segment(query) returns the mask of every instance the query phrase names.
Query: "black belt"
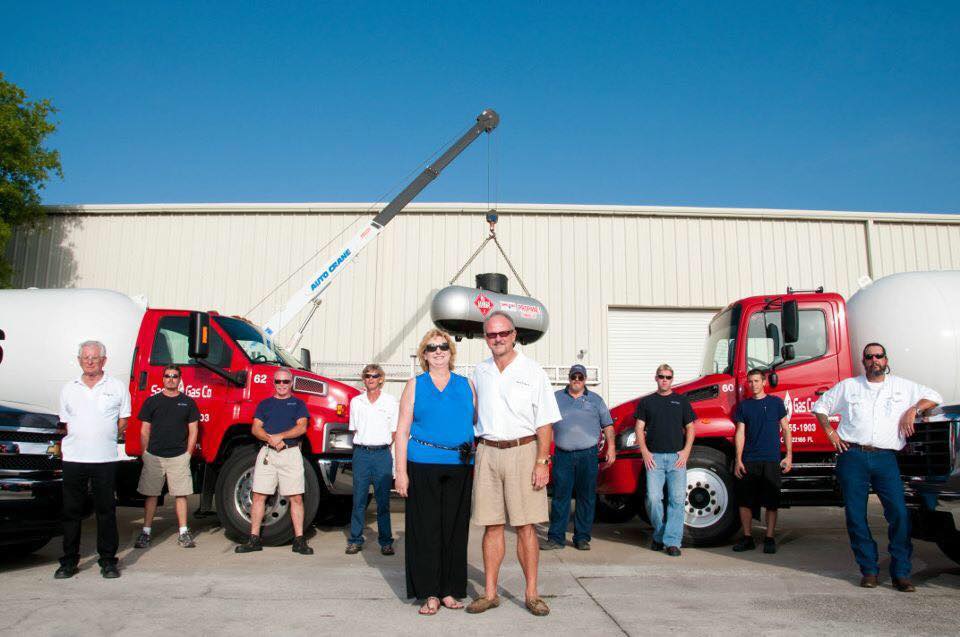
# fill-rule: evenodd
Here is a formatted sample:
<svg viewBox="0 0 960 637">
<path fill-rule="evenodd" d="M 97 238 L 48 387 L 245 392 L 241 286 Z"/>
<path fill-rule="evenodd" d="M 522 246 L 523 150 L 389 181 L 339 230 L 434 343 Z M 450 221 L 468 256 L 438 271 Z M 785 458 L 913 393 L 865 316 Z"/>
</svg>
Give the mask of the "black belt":
<svg viewBox="0 0 960 637">
<path fill-rule="evenodd" d="M 580 449 L 572 450 L 564 449 L 556 446 L 554 450 L 566 453 L 574 453 L 591 450 L 596 451 L 598 450 L 598 445 L 593 445 L 593 446 Z"/>
<path fill-rule="evenodd" d="M 894 452 L 890 449 L 881 448 L 869 445 L 862 445 L 858 443 L 847 443 L 848 448 L 854 449 L 858 449 L 865 452 Z"/>
<path fill-rule="evenodd" d="M 372 445 L 354 444 L 353 447 L 355 449 L 362 449 L 372 451 L 388 449 L 390 446 L 389 444 L 377 445 Z"/>
</svg>

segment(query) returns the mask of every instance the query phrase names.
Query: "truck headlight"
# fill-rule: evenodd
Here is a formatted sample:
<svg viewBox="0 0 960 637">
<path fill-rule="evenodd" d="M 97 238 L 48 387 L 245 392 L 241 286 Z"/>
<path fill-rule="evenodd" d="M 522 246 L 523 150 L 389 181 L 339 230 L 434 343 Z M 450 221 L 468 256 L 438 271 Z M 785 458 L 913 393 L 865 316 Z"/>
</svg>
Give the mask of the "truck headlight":
<svg viewBox="0 0 960 637">
<path fill-rule="evenodd" d="M 350 452 L 353 448 L 353 432 L 349 431 L 347 423 L 327 423 L 326 438 L 324 448 L 325 451 L 331 451 Z"/>
<path fill-rule="evenodd" d="M 623 449 L 634 448 L 638 447 L 637 439 L 635 430 L 628 430 L 621 433 L 617 438 L 617 444 L 618 448 Z"/>
</svg>

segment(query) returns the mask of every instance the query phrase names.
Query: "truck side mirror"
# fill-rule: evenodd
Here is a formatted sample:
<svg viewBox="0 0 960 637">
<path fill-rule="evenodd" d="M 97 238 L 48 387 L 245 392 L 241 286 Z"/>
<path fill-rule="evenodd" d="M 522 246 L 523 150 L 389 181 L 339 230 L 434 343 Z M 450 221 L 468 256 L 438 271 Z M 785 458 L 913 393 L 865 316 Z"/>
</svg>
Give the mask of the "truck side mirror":
<svg viewBox="0 0 960 637">
<path fill-rule="evenodd" d="M 790 361 L 795 358 L 795 352 L 793 344 L 786 344 L 781 349 L 781 357 L 784 362 Z"/>
<path fill-rule="evenodd" d="M 767 376 L 767 380 L 771 388 L 777 388 L 779 381 L 778 376 L 776 372 L 770 372 Z"/>
<path fill-rule="evenodd" d="M 188 337 L 188 354 L 190 358 L 197 359 L 206 359 L 209 354 L 209 339 L 210 321 L 209 316 L 206 312 L 192 311 L 189 316 Z"/>
<path fill-rule="evenodd" d="M 307 348 L 300 348 L 300 355 L 299 359 L 301 364 L 306 370 L 310 371 L 312 368 L 311 351 Z"/>
<path fill-rule="evenodd" d="M 796 300 L 790 300 L 783 303 L 782 310 L 781 325 L 782 323 L 784 341 L 786 344 L 795 343 L 799 338 L 799 321 L 798 304 Z"/>
</svg>

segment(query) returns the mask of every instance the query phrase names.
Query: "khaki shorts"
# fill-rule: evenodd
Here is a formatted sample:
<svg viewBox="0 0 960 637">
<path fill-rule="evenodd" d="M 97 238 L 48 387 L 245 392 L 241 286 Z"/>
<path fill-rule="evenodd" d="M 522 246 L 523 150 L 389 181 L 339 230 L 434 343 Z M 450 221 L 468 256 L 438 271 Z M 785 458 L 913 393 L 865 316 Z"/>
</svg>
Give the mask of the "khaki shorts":
<svg viewBox="0 0 960 637">
<path fill-rule="evenodd" d="M 278 485 L 280 495 L 285 496 L 303 494 L 305 490 L 305 483 L 303 457 L 299 447 L 290 447 L 280 451 L 264 446 L 258 454 L 255 462 L 252 485 L 252 491 L 262 494 L 272 495 L 277 491 Z"/>
<path fill-rule="evenodd" d="M 502 449 L 482 444 L 478 445 L 475 460 L 475 472 L 472 502 L 472 524 L 484 526 L 506 524 L 516 527 L 544 522 L 549 519 L 548 501 L 546 488 L 535 490 L 532 484 L 532 476 L 536 461 L 538 444 L 534 441 L 524 445 Z"/>
<path fill-rule="evenodd" d="M 142 456 L 143 465 L 138 486 L 138 492 L 145 496 L 161 496 L 165 480 L 170 495 L 179 497 L 193 494 L 193 482 L 190 470 L 191 454 L 188 452 L 178 456 L 168 458 L 153 455 L 145 451 Z"/>
</svg>

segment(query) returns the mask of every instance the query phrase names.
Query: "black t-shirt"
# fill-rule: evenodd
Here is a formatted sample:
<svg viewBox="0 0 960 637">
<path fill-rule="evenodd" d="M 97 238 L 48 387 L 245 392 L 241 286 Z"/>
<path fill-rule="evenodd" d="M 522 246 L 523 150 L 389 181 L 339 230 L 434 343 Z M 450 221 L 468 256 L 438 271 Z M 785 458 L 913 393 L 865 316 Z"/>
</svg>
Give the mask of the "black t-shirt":
<svg viewBox="0 0 960 637">
<path fill-rule="evenodd" d="M 787 413 L 783 400 L 773 396 L 766 396 L 760 400 L 753 398 L 742 401 L 736 408 L 733 422 L 745 424 L 745 445 L 743 453 L 744 462 L 780 462 L 781 436 L 780 421 Z"/>
<path fill-rule="evenodd" d="M 644 421 L 647 449 L 653 453 L 676 453 L 684 447 L 685 439 L 685 426 L 693 422 L 696 418 L 689 400 L 683 395 L 674 393 L 664 396 L 656 393 L 640 398 L 635 411 L 635 418 Z"/>
<path fill-rule="evenodd" d="M 169 397 L 160 392 L 146 399 L 140 409 L 138 418 L 151 424 L 147 450 L 152 455 L 169 458 L 184 454 L 187 450 L 188 424 L 199 420 L 200 415 L 199 410 L 194 400 L 182 393 L 175 397 Z"/>
</svg>

